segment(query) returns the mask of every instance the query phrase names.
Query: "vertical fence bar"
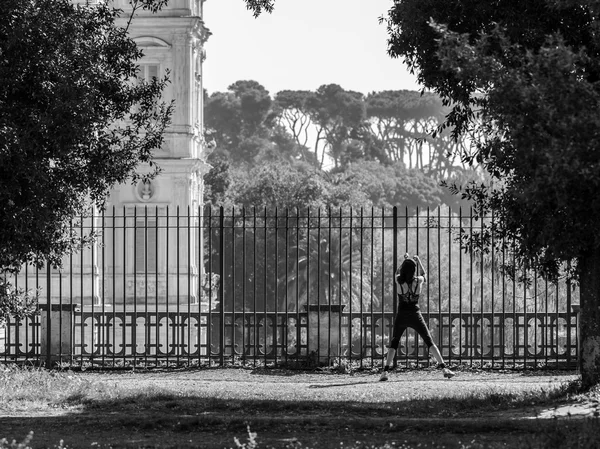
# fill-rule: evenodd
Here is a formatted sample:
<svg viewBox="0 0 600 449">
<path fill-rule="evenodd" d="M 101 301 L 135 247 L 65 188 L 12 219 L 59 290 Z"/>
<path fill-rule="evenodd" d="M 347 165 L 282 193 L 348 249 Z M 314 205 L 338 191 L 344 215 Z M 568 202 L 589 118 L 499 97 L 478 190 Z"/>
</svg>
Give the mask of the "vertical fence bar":
<svg viewBox="0 0 600 449">
<path fill-rule="evenodd" d="M 372 330 L 371 333 L 371 347 L 375 349 L 376 343 L 376 326 L 374 314 L 374 306 L 373 302 L 374 292 L 374 262 L 374 230 L 375 226 L 374 213 L 374 207 L 371 207 L 371 221 L 370 232 L 371 236 L 370 243 L 370 289 L 370 314 Z M 371 364 L 373 367 L 374 359 L 374 355 L 375 351 L 371 350 Z M 382 353 L 383 351 L 384 343 L 382 340 Z M 383 358 L 379 359 L 383 362 Z M 381 339 L 383 340 L 383 334 Z"/>
<path fill-rule="evenodd" d="M 331 359 L 331 315 L 332 293 L 332 278 L 333 274 L 332 269 L 332 254 L 333 250 L 332 239 L 332 234 L 333 220 L 331 206 L 328 206 L 328 246 L 327 255 L 328 259 L 327 280 L 328 287 L 327 302 L 328 307 L 327 309 L 328 313 L 327 326 L 327 357 L 328 363 Z"/>
<path fill-rule="evenodd" d="M 421 254 L 420 237 L 420 230 L 419 221 L 420 211 L 418 205 L 415 209 L 415 218 L 416 250 L 415 254 L 419 255 Z M 420 360 L 421 360 L 419 347 L 421 343 L 418 333 L 415 332 L 415 341 L 417 344 L 415 345 L 416 351 L 416 360 L 417 366 L 420 366 Z M 423 293 L 423 289 L 426 288 L 429 290 L 427 286 L 429 279 L 427 279 L 428 273 L 422 273 L 425 277 L 425 282 L 421 289 L 420 298 L 424 297 Z M 428 253 L 426 259 L 427 267 L 429 264 L 429 254 Z M 427 364 L 429 359 L 426 356 L 425 364 Z"/>
<path fill-rule="evenodd" d="M 463 340 L 463 317 L 462 313 L 463 307 L 463 287 L 463 267 L 462 250 L 459 246 L 458 252 L 459 274 L 458 292 L 458 296 L 459 332 L 459 336 L 458 340 L 459 344 L 459 363 L 462 364 L 463 360 L 463 346 L 462 348 Z M 463 223 L 462 206 L 459 206 L 459 214 L 458 218 L 459 226 L 459 239 L 458 239 L 462 246 L 464 229 L 463 228 Z"/>
<path fill-rule="evenodd" d="M 275 241 L 274 248 L 274 265 L 275 276 L 273 284 L 274 284 L 274 311 L 273 334 L 274 362 L 277 367 L 277 358 L 279 350 L 279 324 L 278 303 L 279 297 L 278 292 L 279 282 L 278 284 L 279 276 L 278 263 L 279 245 L 278 241 L 279 231 L 279 223 L 278 208 L 275 206 L 274 226 L 273 233 Z"/>
<path fill-rule="evenodd" d="M 278 263 L 279 243 L 278 245 L 279 223 L 278 208 L 275 206 L 274 215 L 274 226 L 273 233 L 275 242 L 274 243 L 274 266 L 275 276 L 273 284 L 274 284 L 274 311 L 273 334 L 274 362 L 275 366 L 277 366 L 277 358 L 279 350 L 279 326 L 278 303 L 279 296 L 278 293 L 278 282 L 279 276 Z"/>
<path fill-rule="evenodd" d="M 450 206 L 448 206 L 448 278 L 448 311 L 448 363 L 452 363 L 452 338 L 453 334 L 452 307 L 452 229 L 452 212 Z"/>
<path fill-rule="evenodd" d="M 288 261 L 289 251 L 289 208 L 285 207 L 285 213 L 284 254 L 284 277 L 285 281 L 283 285 L 285 289 L 284 296 L 285 300 L 284 313 L 284 318 L 285 324 L 283 328 L 283 334 L 284 340 L 283 344 L 284 354 L 284 362 L 287 366 L 288 361 L 289 343 L 289 334 L 288 330 L 289 322 L 289 318 L 288 314 L 289 308 L 289 290 L 287 286 L 289 277 L 288 267 L 289 267 Z"/>
<path fill-rule="evenodd" d="M 381 301 L 382 343 L 381 347 L 382 351 L 381 361 L 383 366 L 386 355 L 385 346 L 386 346 L 385 335 L 385 330 L 387 329 L 389 334 L 390 330 L 388 323 L 387 324 L 385 317 L 385 282 L 386 278 L 385 263 L 385 210 L 382 206 L 381 210 L 380 208 L 381 214 L 380 218 L 381 222 L 381 296 L 382 300 Z"/>
<path fill-rule="evenodd" d="M 247 265 L 246 236 L 246 208 L 242 207 L 241 213 L 242 223 L 242 356 L 242 360 L 245 364 L 246 358 L 246 346 L 247 348 L 246 335 L 247 331 L 246 326 L 246 288 L 247 270 L 246 263 Z"/>
<path fill-rule="evenodd" d="M 363 362 L 364 357 L 362 357 L 365 346 L 366 341 L 366 337 L 365 333 L 369 326 L 365 326 L 364 311 L 364 285 L 363 281 L 364 275 L 364 258 L 363 254 L 364 248 L 364 210 L 362 206 L 360 209 L 360 252 L 361 256 L 360 261 L 360 313 L 361 330 L 360 337 L 360 348 L 361 360 L 360 365 L 362 369 L 364 367 Z M 371 348 L 371 363 L 372 361 L 372 346 Z"/>
<path fill-rule="evenodd" d="M 525 283 L 523 286 L 523 303 L 524 319 L 523 323 L 524 345 L 524 368 L 527 368 L 528 350 L 529 341 L 528 334 L 528 321 L 527 298 L 527 286 Z M 524 268 L 524 276 L 528 276 Z"/>
<path fill-rule="evenodd" d="M 128 332 L 127 323 L 127 315 L 126 311 L 127 303 L 127 267 L 126 265 L 127 259 L 126 255 L 127 251 L 127 224 L 126 207 L 123 205 L 123 237 L 122 260 L 122 277 L 123 299 L 123 321 L 122 325 L 123 327 L 122 334 L 123 360 L 123 365 L 125 366 L 127 362 L 127 336 Z M 83 310 L 82 306 L 81 310 Z"/>
<path fill-rule="evenodd" d="M 166 350 L 166 365 L 169 366 L 169 357 L 171 353 L 170 349 L 171 345 L 169 328 L 171 324 L 169 309 L 169 257 L 170 249 L 169 242 L 170 244 L 171 223 L 169 211 L 169 206 L 166 206 L 165 218 L 166 228 L 166 237 L 165 241 L 166 247 L 165 275 L 166 283 L 165 287 L 166 291 L 166 314 L 165 312 L 166 320 L 165 324 L 166 328 L 165 335 L 166 340 L 165 344 Z"/>
<path fill-rule="evenodd" d="M 146 204 L 144 207 L 144 316 L 145 330 L 144 328 L 145 342 L 144 361 L 146 368 L 148 365 L 148 355 L 150 348 L 150 332 L 148 308 L 148 232 L 148 207 Z M 159 360 L 155 360 L 156 365 Z"/>
<path fill-rule="evenodd" d="M 398 302 L 396 276 L 396 272 L 398 268 L 398 207 L 394 206 L 392 210 L 393 215 L 392 220 L 393 233 L 392 236 L 392 301 L 393 321 L 398 313 Z M 398 364 L 397 363 L 397 350 L 394 359 L 394 365 Z M 392 331 L 393 333 L 393 326 Z"/>
<path fill-rule="evenodd" d="M 231 273 L 232 271 L 231 279 L 231 360 L 233 364 L 235 362 L 236 350 L 235 351 L 236 334 L 235 330 L 236 326 L 236 261 L 236 256 L 235 245 L 236 247 L 235 219 L 236 215 L 234 206 L 232 206 L 231 211 Z"/>
<path fill-rule="evenodd" d="M 559 317 L 559 280 L 557 280 L 555 286 L 556 284 L 556 289 L 555 312 L 555 320 L 556 325 L 555 330 L 556 341 L 555 339 L 556 357 L 556 364 L 557 370 L 559 367 L 559 359 L 560 355 L 559 350 L 560 349 L 559 342 L 559 335 L 560 337 L 559 328 L 559 322 L 560 324 Z"/>
<path fill-rule="evenodd" d="M 559 300 L 559 281 L 557 280 L 551 284 L 555 287 L 555 294 L 554 317 L 554 326 L 550 329 L 552 329 L 552 342 L 551 340 L 552 347 L 551 351 L 554 350 L 555 352 L 555 358 L 556 368 L 558 369 L 560 365 L 560 348 L 559 344 L 560 338 L 560 333 L 559 331 L 560 327 L 559 312 L 558 308 Z M 548 319 L 549 321 L 553 318 L 548 311 Z"/>
<path fill-rule="evenodd" d="M 307 294 L 306 292 L 307 320 L 307 357 L 311 357 L 310 330 L 310 321 L 309 304 L 311 292 L 310 290 L 311 282 L 310 268 L 311 266 L 310 239 L 311 220 L 310 219 L 310 208 L 307 208 L 307 223 L 306 246 L 306 286 Z M 318 268 L 318 262 L 317 265 Z M 318 287 L 317 290 L 318 293 Z"/>
<path fill-rule="evenodd" d="M 256 207 L 253 207 L 253 321 L 254 331 L 253 329 L 254 339 L 253 362 L 255 367 L 257 362 L 257 358 L 259 355 L 259 334 L 259 328 L 257 314 L 257 293 L 258 277 L 256 267 L 257 269 L 257 216 Z"/>
<path fill-rule="evenodd" d="M 353 334 L 352 330 L 353 326 L 353 255 L 354 257 L 353 248 L 353 209 L 349 208 L 349 214 L 348 235 L 349 241 L 349 284 L 348 288 L 349 292 L 348 306 L 349 304 L 348 325 L 348 355 L 349 365 L 351 366 L 353 357 L 352 338 Z"/>
<path fill-rule="evenodd" d="M 494 336 L 495 334 L 494 330 L 495 314 L 495 236 L 492 231 L 491 240 L 491 271 L 490 275 L 491 279 L 491 317 L 490 321 L 491 353 L 491 364 L 493 368 L 495 364 L 495 340 Z M 491 221 L 493 225 L 494 219 L 494 212 L 492 209 L 491 214 Z"/>
<path fill-rule="evenodd" d="M 438 345 L 443 349 L 443 329 L 442 304 L 442 274 L 441 270 L 442 262 L 441 256 L 442 250 L 442 244 L 441 235 L 442 221 L 441 210 L 442 206 L 438 206 L 437 213 L 437 236 L 438 258 L 438 296 L 437 300 L 438 316 L 438 328 L 439 332 L 438 341 Z"/>
<path fill-rule="evenodd" d="M 549 313 L 548 302 L 548 280 L 546 277 L 544 280 L 544 313 L 542 318 L 543 322 L 541 336 L 541 345 L 543 357 L 544 364 L 547 366 L 549 362 L 549 357 L 551 353 L 554 341 L 552 328 L 551 323 L 551 317 Z M 548 332 L 550 332 L 550 341 L 548 341 Z"/>
<path fill-rule="evenodd" d="M 427 268 L 427 294 L 426 298 L 427 306 L 426 304 L 427 318 L 427 324 L 429 328 L 431 324 L 430 315 L 431 289 L 430 287 L 431 283 L 431 256 L 430 240 L 431 234 L 431 211 L 428 205 L 426 214 L 427 214 L 426 238 L 427 242 L 427 260 L 426 264 Z M 426 365 L 429 366 L 430 362 L 429 357 L 426 357 Z"/>
<path fill-rule="evenodd" d="M 222 205 L 219 209 L 219 254 L 220 274 L 221 274 L 218 292 L 220 301 L 219 322 L 219 342 L 220 352 L 219 357 L 220 365 L 224 366 L 225 342 L 225 316 L 224 318 L 225 306 L 224 288 L 225 278 L 225 255 L 224 250 L 225 246 L 224 225 L 224 209 Z"/>
<path fill-rule="evenodd" d="M 572 330 L 572 321 L 571 323 L 573 312 L 571 306 L 572 306 L 571 299 L 571 292 L 570 277 L 568 273 L 565 281 L 566 285 L 566 324 L 567 332 L 566 336 L 567 344 L 567 364 L 570 369 L 572 362 L 572 352 L 571 348 L 572 344 L 571 334 Z M 578 341 L 576 347 L 576 354 L 579 355 Z M 567 264 L 567 273 L 571 272 L 570 271 L 570 264 Z M 577 363 L 577 367 L 579 367 L 579 363 Z M 577 362 L 580 360 L 577 358 Z M 578 329 L 575 330 L 578 332 Z"/>
<path fill-rule="evenodd" d="M 321 209 L 319 206 L 317 213 L 317 220 L 318 224 L 317 231 L 317 338 L 317 346 L 320 346 L 321 336 L 320 309 L 321 303 L 321 267 L 322 269 L 321 252 Z M 320 360 L 319 347 L 317 347 L 317 360 Z"/>
<path fill-rule="evenodd" d="M 137 219 L 137 207 L 133 207 L 133 232 L 132 234 L 133 250 L 133 304 L 134 312 L 132 320 L 132 327 L 131 331 L 132 335 L 132 352 L 134 367 L 137 363 L 137 317 L 138 319 L 137 302 L 137 255 L 139 250 L 138 246 L 137 231 L 138 224 Z"/>
<path fill-rule="evenodd" d="M 212 344 L 213 340 L 212 335 L 213 326 L 212 311 L 213 307 L 212 303 L 213 289 L 213 283 L 212 281 L 214 277 L 213 270 L 213 224 L 212 207 L 208 206 L 208 225 L 207 229 L 208 237 L 208 266 L 209 270 L 208 289 L 208 299 L 207 322 L 206 329 L 208 366 L 212 367 Z M 220 277 L 220 282 L 222 281 Z"/>
<path fill-rule="evenodd" d="M 32 324 L 35 322 L 26 317 L 25 324 L 25 348 L 26 360 L 30 359 L 30 351 L 27 349 L 29 344 L 40 341 L 41 335 L 41 327 L 37 326 L 35 331 L 34 338 L 30 341 L 30 336 L 27 330 L 28 325 Z M 35 266 L 35 284 L 36 288 L 40 285 L 39 278 L 39 273 L 40 269 Z M 27 275 L 25 282 L 25 289 L 29 291 L 29 280 Z M 18 345 L 18 351 L 21 351 L 21 340 L 20 335 L 17 339 Z M 21 319 L 17 323 L 17 332 L 21 326 Z M 20 331 L 16 334 L 19 335 Z"/>
<path fill-rule="evenodd" d="M 473 311 L 473 283 L 474 279 L 473 264 L 473 253 L 471 250 L 469 253 L 469 263 L 470 271 L 469 288 L 470 310 L 470 315 L 469 319 L 470 327 L 469 351 L 470 361 L 470 366 L 473 367 L 473 361 L 475 354 L 475 346 L 476 342 L 473 334 L 475 326 L 475 321 Z M 474 208 L 470 207 L 470 214 L 469 233 L 469 237 L 472 244 L 473 242 L 473 209 Z"/>
<path fill-rule="evenodd" d="M 100 272 L 101 280 L 101 312 L 102 334 L 102 347 L 101 362 L 104 367 L 106 354 L 108 347 L 108 335 L 107 316 L 105 304 L 105 292 L 106 288 L 105 283 L 105 266 L 106 268 L 105 259 L 105 250 L 106 246 L 105 233 L 106 226 L 105 219 L 105 210 L 102 210 L 101 217 L 101 268 Z M 62 293 L 60 296 L 60 310 L 62 311 Z M 62 348 L 62 339 L 59 347 Z M 62 313 L 60 315 L 62 321 Z M 62 336 L 62 329 L 60 335 Z M 62 350 L 61 352 L 61 359 L 62 357 Z"/>
<path fill-rule="evenodd" d="M 159 257 L 159 221 L 158 206 L 155 207 L 154 215 L 155 219 L 155 267 L 154 279 L 155 283 L 155 327 L 154 336 L 155 358 L 157 365 L 159 358 L 159 336 L 160 338 L 159 327 L 160 324 L 159 315 L 159 265 L 158 261 Z M 148 335 L 152 335 L 150 331 Z"/>
<path fill-rule="evenodd" d="M 343 310 L 342 301 L 343 303 L 342 294 L 342 276 L 343 260 L 342 256 L 343 238 L 343 211 L 341 206 L 339 209 L 339 233 L 338 237 L 339 241 L 339 262 L 338 285 L 338 302 L 340 305 L 340 309 L 338 313 L 338 317 L 337 350 L 337 356 L 338 364 L 342 363 L 341 362 L 342 328 L 342 314 Z M 351 260 L 351 252 L 349 256 Z"/>
<path fill-rule="evenodd" d="M 51 368 L 52 364 L 51 343 L 52 337 L 52 333 L 51 329 L 52 325 L 51 314 L 52 316 L 51 285 L 51 266 L 50 262 L 46 261 L 46 288 L 47 302 L 46 325 L 46 363 L 46 368 Z"/>
<path fill-rule="evenodd" d="M 263 324 L 262 326 L 264 330 L 263 350 L 264 365 L 266 366 L 268 362 L 267 359 L 267 345 L 268 323 L 268 306 L 267 302 L 268 294 L 268 233 L 267 224 L 268 216 L 266 207 L 264 207 L 263 221 L 264 231 L 263 254 L 264 271 L 263 276 Z"/>
<path fill-rule="evenodd" d="M 533 351 L 534 367 L 537 367 L 538 361 L 538 334 L 537 330 L 538 317 L 537 313 L 538 307 L 538 289 L 537 268 L 534 271 L 534 306 L 533 315 L 534 313 L 533 322 L 533 333 L 534 340 L 533 347 Z"/>
<path fill-rule="evenodd" d="M 198 228 L 198 247 L 198 282 L 195 284 L 198 292 L 198 313 L 196 338 L 196 342 L 198 349 L 198 366 L 200 366 L 202 362 L 202 304 L 204 301 L 204 283 L 206 279 L 206 272 L 204 268 L 204 236 L 205 232 L 204 225 L 204 208 L 200 205 L 198 205 L 196 211 L 198 215 L 198 219 L 196 221 Z M 158 233 L 156 233 L 157 236 L 156 241 L 158 246 Z M 155 254 L 159 254 L 157 250 Z M 158 287 L 158 282 L 156 284 Z"/>
<path fill-rule="evenodd" d="M 181 325 L 180 302 L 180 227 L 180 206 L 176 205 L 176 212 L 175 230 L 176 236 L 175 262 L 176 278 L 176 284 L 175 288 L 176 292 L 176 296 L 175 300 L 176 316 L 172 319 L 171 323 L 173 327 L 173 345 L 175 352 L 176 363 L 178 366 L 180 362 L 181 342 Z"/>
<path fill-rule="evenodd" d="M 299 283 L 300 285 L 299 275 L 300 253 L 300 210 L 296 206 L 296 236 L 295 234 L 296 242 L 295 273 L 294 273 L 296 281 L 295 286 L 295 290 L 296 299 L 295 303 L 296 311 L 296 361 L 298 362 L 300 358 L 301 344 L 301 328 L 300 324 L 299 295 L 300 290 Z"/>
<path fill-rule="evenodd" d="M 512 278 L 512 295 L 513 329 L 513 367 L 515 366 L 519 349 L 518 344 L 518 321 L 516 304 L 517 300 L 516 295 L 516 270 L 514 270 Z M 515 265 L 515 261 L 514 242 L 511 242 L 513 250 L 512 253 L 512 260 L 513 268 Z"/>
<path fill-rule="evenodd" d="M 502 369 L 506 368 L 506 362 L 505 358 L 506 354 L 506 276 L 505 272 L 506 264 L 506 240 L 504 236 L 502 239 L 502 278 L 501 276 L 502 282 L 502 325 L 500 329 L 501 335 Z"/>
<path fill-rule="evenodd" d="M 480 359 L 481 367 L 485 366 L 484 365 L 484 311 L 485 306 L 484 301 L 484 286 L 485 288 L 484 280 L 484 255 L 483 250 L 480 255 L 480 296 L 479 300 L 480 306 L 480 339 L 479 343 L 480 349 Z M 480 231 L 483 232 L 483 228 L 484 224 L 485 216 L 481 216 Z"/>
<path fill-rule="evenodd" d="M 100 336 L 98 330 L 98 323 L 96 322 L 95 309 L 95 284 L 94 280 L 95 250 L 95 244 L 91 244 L 90 274 L 91 292 L 91 319 L 92 327 L 93 345 L 90 360 L 92 368 L 94 365 L 94 358 L 98 350 L 98 346 L 100 343 L 98 340 Z M 91 209 L 90 233 L 94 234 L 94 223 L 95 219 L 94 212 L 94 206 Z M 82 274 L 83 272 L 83 265 L 82 267 Z"/>
<path fill-rule="evenodd" d="M 191 321 L 191 307 L 192 297 L 191 274 L 192 268 L 191 255 L 192 249 L 191 226 L 191 217 L 192 212 L 189 205 L 187 207 L 187 322 L 187 338 L 186 353 L 187 363 L 186 361 L 187 367 L 191 365 L 192 344 Z"/>
</svg>

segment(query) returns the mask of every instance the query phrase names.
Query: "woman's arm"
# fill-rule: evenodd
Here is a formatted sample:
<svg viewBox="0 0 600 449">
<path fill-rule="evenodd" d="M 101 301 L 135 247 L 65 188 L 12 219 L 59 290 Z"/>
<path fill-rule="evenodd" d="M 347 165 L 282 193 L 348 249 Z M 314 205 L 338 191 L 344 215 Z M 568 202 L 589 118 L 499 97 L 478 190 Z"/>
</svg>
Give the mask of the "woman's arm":
<svg viewBox="0 0 600 449">
<path fill-rule="evenodd" d="M 417 265 L 417 273 L 416 271 L 417 278 L 422 277 L 422 280 L 419 282 L 421 283 L 425 281 L 426 281 L 426 272 L 424 268 L 423 264 L 418 255 L 416 255 L 412 258 L 416 261 Z M 419 268 L 421 273 L 419 276 Z"/>
</svg>

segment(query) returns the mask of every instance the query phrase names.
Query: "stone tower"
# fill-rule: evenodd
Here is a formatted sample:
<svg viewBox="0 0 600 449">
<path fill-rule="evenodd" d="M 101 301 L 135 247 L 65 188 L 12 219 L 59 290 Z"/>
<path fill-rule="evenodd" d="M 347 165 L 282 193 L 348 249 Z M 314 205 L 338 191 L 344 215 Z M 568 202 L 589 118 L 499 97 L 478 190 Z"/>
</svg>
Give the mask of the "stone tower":
<svg viewBox="0 0 600 449">
<path fill-rule="evenodd" d="M 170 82 L 164 93 L 164 101 L 175 100 L 175 108 L 170 127 L 166 130 L 164 147 L 155 153 L 155 160 L 162 170 L 160 176 L 154 180 L 150 186 L 121 186 L 113 192 L 110 198 L 110 206 L 169 206 L 173 211 L 178 206 L 187 213 L 187 206 L 195 211 L 202 202 L 202 175 L 206 170 L 203 134 L 203 106 L 202 63 L 204 59 L 204 44 L 210 33 L 204 25 L 202 18 L 203 0 L 170 0 L 160 12 L 137 11 L 129 27 L 129 34 L 145 54 L 139 62 L 141 78 L 150 79 L 154 76 L 163 76 L 168 70 Z M 114 5 L 124 11 L 123 23 L 127 20 L 131 10 L 130 0 L 114 0 Z"/>
<path fill-rule="evenodd" d="M 197 304 L 200 299 L 202 264 L 202 233 L 199 212 L 203 202 L 203 176 L 209 168 L 205 161 L 208 150 L 203 137 L 203 103 L 202 64 L 205 56 L 204 44 L 210 34 L 202 19 L 204 0 L 171 0 L 158 13 L 138 9 L 128 28 L 128 33 L 145 55 L 137 62 L 140 68 L 139 77 L 149 80 L 153 77 L 163 77 L 168 70 L 169 83 L 163 93 L 163 100 L 168 103 L 174 100 L 174 110 L 171 122 L 165 133 L 164 146 L 154 153 L 154 160 L 161 170 L 160 174 L 149 183 L 123 184 L 113 189 L 107 202 L 106 217 L 97 216 L 84 226 L 107 226 L 100 242 L 67 263 L 63 275 L 76 281 L 68 293 L 62 287 L 62 294 L 83 305 L 129 305 L 149 303 L 158 307 L 168 304 Z M 112 5 L 123 11 L 119 24 L 125 27 L 131 15 L 132 7 L 129 0 L 112 0 Z M 103 0 L 74 0 L 74 3 L 93 5 Z M 55 274 L 53 280 L 52 297 L 59 289 Z M 140 173 L 151 168 L 139 167 Z"/>
</svg>

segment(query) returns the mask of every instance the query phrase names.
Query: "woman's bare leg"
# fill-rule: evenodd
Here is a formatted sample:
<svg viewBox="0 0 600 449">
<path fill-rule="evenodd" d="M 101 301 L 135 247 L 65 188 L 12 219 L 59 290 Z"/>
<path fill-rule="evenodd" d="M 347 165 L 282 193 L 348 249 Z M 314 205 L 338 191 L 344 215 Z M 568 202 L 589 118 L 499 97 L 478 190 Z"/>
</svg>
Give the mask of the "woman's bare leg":
<svg viewBox="0 0 600 449">
<path fill-rule="evenodd" d="M 385 366 L 389 366 L 388 367 L 392 365 L 396 352 L 396 350 L 392 348 L 389 348 L 387 354 L 385 364 Z"/>
<path fill-rule="evenodd" d="M 439 365 L 440 364 L 444 364 L 444 360 L 438 348 L 434 343 L 429 349 L 430 352 L 433 356 Z"/>
<path fill-rule="evenodd" d="M 388 379 L 388 372 L 390 367 L 393 362 L 396 353 L 396 349 L 394 349 L 390 347 L 388 350 L 384 367 L 379 380 L 382 381 L 387 381 Z"/>
<path fill-rule="evenodd" d="M 429 349 L 430 352 L 438 363 L 439 364 L 445 368 L 443 368 L 444 372 L 444 377 L 449 378 L 453 377 L 455 374 L 445 366 L 445 363 L 443 358 L 438 348 L 434 343 Z"/>
</svg>

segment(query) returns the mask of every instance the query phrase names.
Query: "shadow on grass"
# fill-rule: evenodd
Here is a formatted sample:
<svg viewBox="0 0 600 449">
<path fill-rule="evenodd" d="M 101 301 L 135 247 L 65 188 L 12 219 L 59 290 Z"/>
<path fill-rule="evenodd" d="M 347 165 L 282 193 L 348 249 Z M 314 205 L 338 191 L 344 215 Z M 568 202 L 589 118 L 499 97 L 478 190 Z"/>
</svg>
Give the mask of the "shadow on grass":
<svg viewBox="0 0 600 449">
<path fill-rule="evenodd" d="M 189 392 L 184 395 L 168 392 L 139 391 L 110 398 L 91 398 L 79 393 L 64 397 L 52 406 L 57 410 L 76 407 L 59 415 L 0 417 L 1 437 L 22 438 L 32 430 L 36 433 L 31 447 L 54 447 L 62 438 L 69 447 L 143 447 L 147 448 L 190 447 L 216 448 L 235 447 L 233 437 L 246 435 L 248 426 L 259 435 L 276 442 L 291 437 L 303 442 L 328 440 L 330 444 L 317 445 L 313 447 L 339 447 L 340 441 L 367 437 L 371 449 L 384 446 L 385 442 L 409 437 L 423 448 L 438 448 L 432 441 L 443 441 L 445 447 L 501 447 L 489 445 L 455 446 L 453 442 L 487 439 L 518 448 L 600 448 L 599 420 L 550 420 L 514 419 L 510 412 L 532 404 L 549 407 L 566 398 L 574 386 L 569 384 L 550 393 L 537 392 L 537 396 L 496 393 L 470 397 L 435 399 L 412 398 L 406 400 L 371 403 L 367 401 L 272 400 L 201 397 Z M 362 381 L 356 383 L 312 385 L 308 388 L 322 388 L 372 383 Z M 267 447 L 293 447 L 272 443 Z M 493 413 L 504 412 L 501 419 Z"/>
<path fill-rule="evenodd" d="M 235 381 L 235 376 L 224 379 L 209 376 L 217 381 L 202 390 L 189 387 L 179 379 L 178 370 L 164 373 L 170 380 L 169 389 L 153 387 L 143 372 L 135 375 L 133 387 L 119 388 L 119 375 L 111 376 L 110 381 L 94 381 L 95 377 L 83 377 L 44 371 L 12 371 L 12 387 L 5 388 L 3 399 L 18 405 L 24 403 L 20 388 L 40 402 L 50 404 L 49 409 L 38 406 L 30 411 L 24 406 L 22 415 L 0 417 L 0 438 L 22 438 L 32 430 L 35 434 L 33 447 L 54 447 L 62 438 L 69 447 L 185 447 L 220 448 L 233 446 L 232 437 L 246 435 L 248 424 L 253 431 L 276 440 L 283 434 L 307 443 L 308 436 L 317 442 L 326 437 L 331 444 L 313 444 L 312 447 L 339 447 L 342 438 L 347 442 L 360 437 L 376 444 L 413 434 L 417 444 L 430 442 L 442 435 L 464 438 L 488 434 L 492 440 L 509 435 L 512 443 L 524 435 L 538 437 L 556 424 L 551 420 L 514 419 L 511 413 L 522 408 L 535 406 L 549 408 L 563 400 L 576 389 L 576 382 L 545 391 L 514 392 L 510 389 L 497 391 L 483 389 L 474 393 L 444 397 L 448 383 L 428 397 L 417 394 L 389 400 L 395 385 L 382 386 L 378 381 L 349 379 L 349 383 L 340 383 L 337 378 L 325 377 L 337 383 L 322 383 L 304 384 L 303 388 L 317 389 L 308 394 L 300 392 L 297 382 L 279 380 L 268 388 L 287 388 L 286 393 L 273 400 L 269 389 L 263 389 L 264 400 L 254 392 L 253 399 L 247 399 L 246 391 L 264 380 L 255 378 L 251 383 Z M 347 394 L 326 388 L 347 387 Z M 551 447 L 555 446 L 519 446 L 510 443 L 507 447 Z M 421 392 L 423 388 L 407 386 L 409 390 Z M 583 420 L 578 420 L 573 426 L 582 426 Z M 445 448 L 456 447 L 446 443 Z M 375 449 L 379 446 L 364 446 Z M 267 447 L 289 447 L 271 445 Z"/>
<path fill-rule="evenodd" d="M 384 447 L 385 442 L 410 438 L 422 447 L 440 448 L 432 442 L 444 442 L 443 447 L 502 447 L 487 445 L 458 446 L 458 441 L 497 441 L 514 448 L 600 448 L 599 420 L 550 420 L 514 419 L 509 414 L 501 418 L 492 418 L 484 414 L 495 407 L 493 401 L 419 400 L 373 404 L 356 402 L 230 400 L 210 398 L 182 397 L 175 394 L 150 395 L 142 393 L 120 399 L 84 401 L 77 412 L 69 412 L 60 416 L 28 416 L 0 418 L 1 438 L 6 437 L 19 439 L 34 431 L 33 447 L 55 447 L 62 438 L 70 448 L 97 446 L 102 447 L 141 447 L 148 448 L 193 447 L 212 448 L 235 447 L 233 437 L 245 435 L 249 426 L 258 435 L 270 441 L 295 439 L 308 445 L 309 441 L 329 441 L 317 447 L 339 447 L 340 441 L 348 441 L 366 437 L 370 448 Z M 477 417 L 463 413 L 467 408 L 480 412 Z M 271 443 L 268 447 L 293 447 Z M 502 407 L 510 411 L 505 401 Z M 70 403 L 77 402 L 72 397 Z"/>
</svg>

